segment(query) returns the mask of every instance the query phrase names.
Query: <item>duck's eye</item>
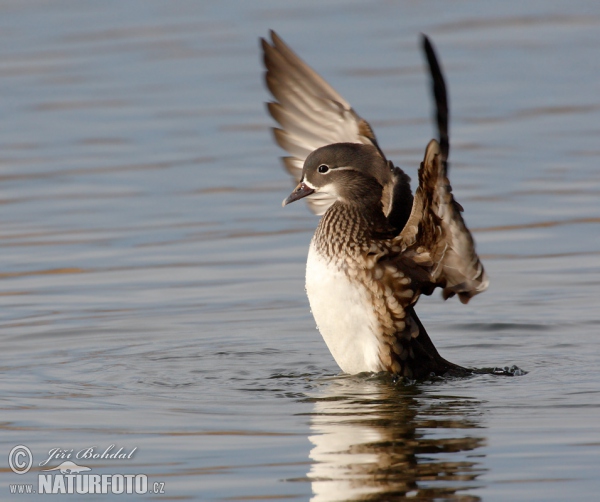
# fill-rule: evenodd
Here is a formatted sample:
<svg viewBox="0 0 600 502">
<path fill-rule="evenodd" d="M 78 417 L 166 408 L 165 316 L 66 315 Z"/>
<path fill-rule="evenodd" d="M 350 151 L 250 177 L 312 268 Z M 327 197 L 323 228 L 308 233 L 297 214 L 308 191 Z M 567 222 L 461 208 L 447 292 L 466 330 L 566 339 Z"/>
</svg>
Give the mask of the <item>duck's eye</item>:
<svg viewBox="0 0 600 502">
<path fill-rule="evenodd" d="M 323 164 L 318 167 L 318 172 L 322 174 L 327 173 L 329 169 L 329 167 L 328 166 Z"/>
</svg>

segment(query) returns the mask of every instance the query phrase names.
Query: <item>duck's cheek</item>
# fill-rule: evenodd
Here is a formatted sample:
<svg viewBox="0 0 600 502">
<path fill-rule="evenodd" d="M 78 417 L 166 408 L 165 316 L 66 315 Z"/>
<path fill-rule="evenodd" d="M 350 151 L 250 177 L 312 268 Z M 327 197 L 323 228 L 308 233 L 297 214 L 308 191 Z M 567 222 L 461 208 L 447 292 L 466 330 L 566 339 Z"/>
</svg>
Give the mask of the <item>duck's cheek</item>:
<svg viewBox="0 0 600 502">
<path fill-rule="evenodd" d="M 340 194 L 338 189 L 333 183 L 329 183 L 317 188 L 316 187 L 316 191 L 320 193 L 326 194 L 332 197 L 339 198 Z"/>
</svg>

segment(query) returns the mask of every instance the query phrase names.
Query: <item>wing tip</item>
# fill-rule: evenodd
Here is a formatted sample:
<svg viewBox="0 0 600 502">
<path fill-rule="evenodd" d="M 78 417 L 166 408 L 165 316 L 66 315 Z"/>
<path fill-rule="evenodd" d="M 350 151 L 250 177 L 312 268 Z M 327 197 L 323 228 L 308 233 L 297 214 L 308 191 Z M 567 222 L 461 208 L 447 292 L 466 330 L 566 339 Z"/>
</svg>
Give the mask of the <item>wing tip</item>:
<svg viewBox="0 0 600 502">
<path fill-rule="evenodd" d="M 470 288 L 465 290 L 466 284 L 464 283 L 461 285 L 442 289 L 442 296 L 444 300 L 446 300 L 456 295 L 457 295 L 462 304 L 467 304 L 473 296 L 485 292 L 489 286 L 489 278 L 480 262 L 479 264 L 481 269 L 479 274 L 476 278 L 472 280 L 475 284 L 471 284 Z"/>
<path fill-rule="evenodd" d="M 431 50 L 432 45 L 430 39 L 427 34 L 426 34 L 422 32 L 420 34 L 422 48 L 423 48 L 425 52 L 427 52 Z"/>
<path fill-rule="evenodd" d="M 278 34 L 273 29 L 269 29 L 269 34 L 274 45 L 286 45 Z"/>
</svg>

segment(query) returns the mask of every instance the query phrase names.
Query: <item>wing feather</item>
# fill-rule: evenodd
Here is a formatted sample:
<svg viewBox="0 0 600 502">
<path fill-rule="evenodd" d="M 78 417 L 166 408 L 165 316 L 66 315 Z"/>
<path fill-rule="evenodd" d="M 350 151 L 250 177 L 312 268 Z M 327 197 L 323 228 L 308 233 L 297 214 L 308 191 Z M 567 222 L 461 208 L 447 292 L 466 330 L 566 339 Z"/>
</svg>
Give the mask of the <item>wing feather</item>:
<svg viewBox="0 0 600 502">
<path fill-rule="evenodd" d="M 454 199 L 447 172 L 448 168 L 447 159 L 449 151 L 448 126 L 449 114 L 446 87 L 442 71 L 431 43 L 427 37 L 423 35 L 423 46 L 430 69 L 433 95 L 436 103 L 436 120 L 440 141 L 431 140 L 426 149 L 424 158 L 419 170 L 419 185 L 414 196 L 412 210 L 405 226 L 396 241 L 403 251 L 402 259 L 410 259 L 428 272 L 430 285 L 424 292 L 429 293 L 436 287 L 442 287 L 445 300 L 457 293 L 462 303 L 467 303 L 471 297 L 487 289 L 489 281 L 482 264 L 475 250 L 475 246 L 472 236 L 461 215 L 462 207 Z"/>
<path fill-rule="evenodd" d="M 396 240 L 401 246 L 403 260 L 410 259 L 429 272 L 430 292 L 436 287 L 442 287 L 445 300 L 457 293 L 462 303 L 467 303 L 471 297 L 487 289 L 489 281 L 476 251 L 472 235 L 465 224 L 461 214 L 461 207 L 454 199 L 441 155 L 439 143 L 432 139 L 427 147 L 424 160 L 419 170 L 419 186 L 414 196 L 413 209 L 406 225 Z"/>
</svg>

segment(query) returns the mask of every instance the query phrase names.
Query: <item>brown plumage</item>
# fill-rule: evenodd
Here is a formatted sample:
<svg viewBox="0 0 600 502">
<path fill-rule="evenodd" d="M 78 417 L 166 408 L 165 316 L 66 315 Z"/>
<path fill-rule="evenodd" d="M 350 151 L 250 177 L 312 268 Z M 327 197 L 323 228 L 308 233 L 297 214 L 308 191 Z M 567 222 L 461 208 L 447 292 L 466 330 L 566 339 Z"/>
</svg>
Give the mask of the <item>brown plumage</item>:
<svg viewBox="0 0 600 502">
<path fill-rule="evenodd" d="M 271 44 L 262 39 L 267 86 L 278 102 L 269 104 L 269 111 L 283 129 L 274 129 L 276 142 L 291 154 L 283 163 L 299 184 L 283 204 L 305 197 L 314 213 L 323 215 L 312 240 L 307 266 L 307 293 L 318 326 L 337 363 L 345 372 L 386 371 L 411 378 L 424 378 L 431 374 L 464 373 L 469 371 L 442 359 L 413 309 L 421 294 L 431 294 L 436 287 L 441 287 L 445 299 L 457 294 L 463 303 L 487 288 L 488 281 L 475 250 L 472 237 L 461 216 L 462 207 L 454 200 L 447 175 L 448 136 L 447 131 L 448 110 L 444 80 L 432 46 L 425 36 L 423 41 L 431 72 L 437 107 L 436 115 L 440 139 L 429 141 L 419 171 L 419 185 L 413 199 L 407 175 L 385 158 L 370 127 L 335 90 L 294 54 L 273 31 Z"/>
</svg>

